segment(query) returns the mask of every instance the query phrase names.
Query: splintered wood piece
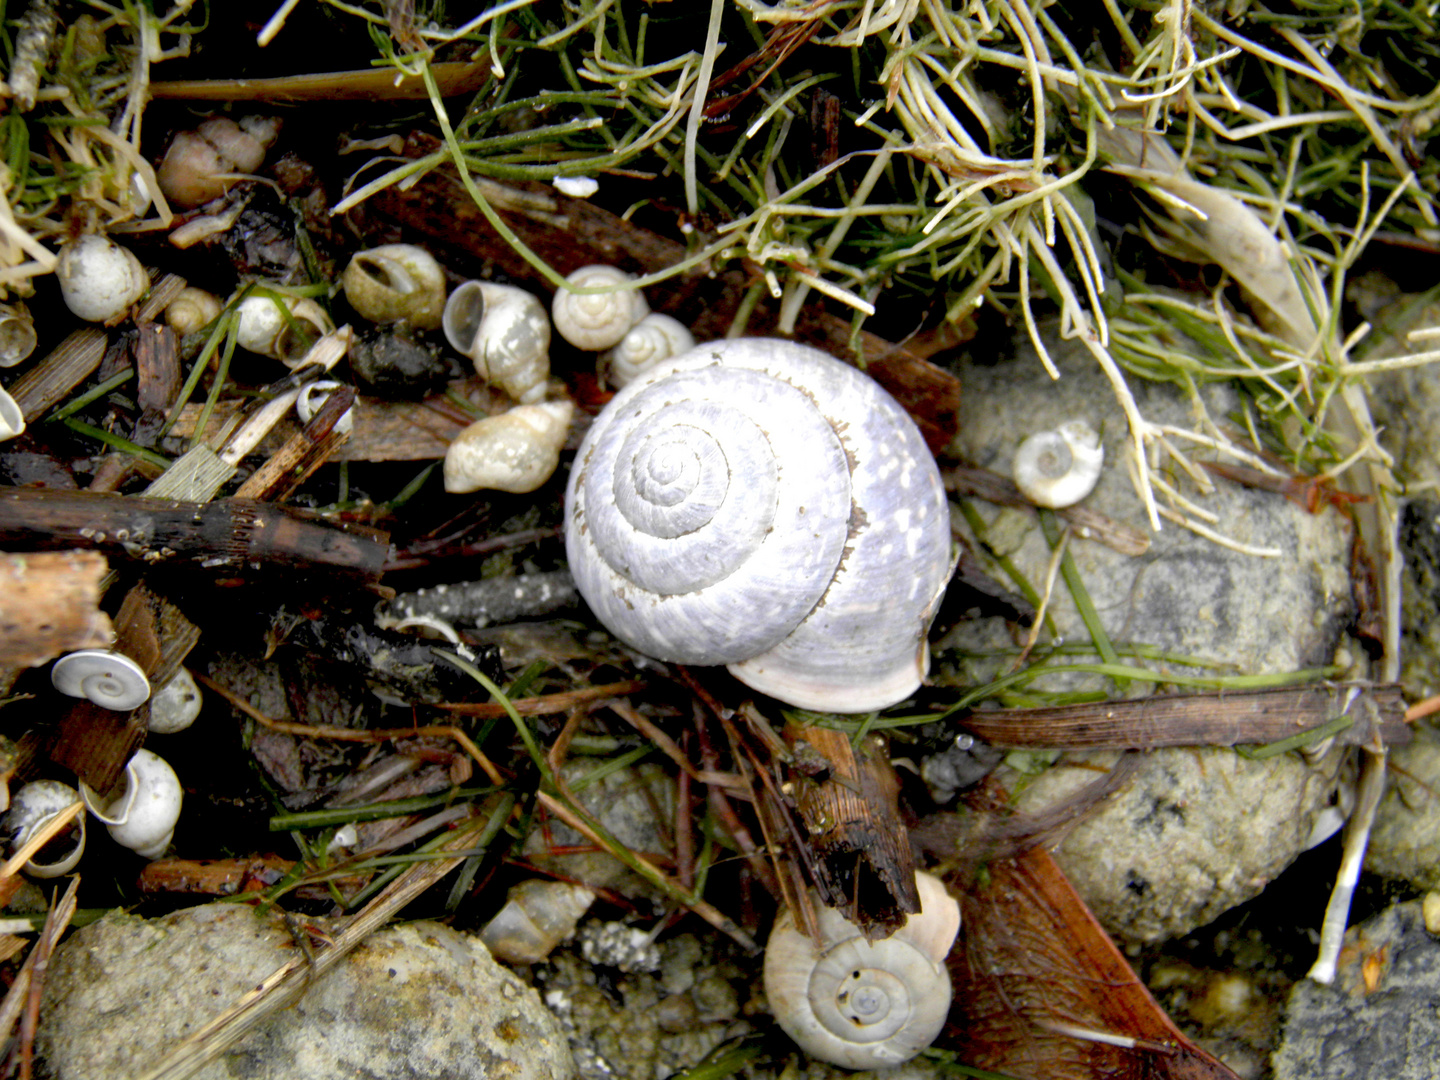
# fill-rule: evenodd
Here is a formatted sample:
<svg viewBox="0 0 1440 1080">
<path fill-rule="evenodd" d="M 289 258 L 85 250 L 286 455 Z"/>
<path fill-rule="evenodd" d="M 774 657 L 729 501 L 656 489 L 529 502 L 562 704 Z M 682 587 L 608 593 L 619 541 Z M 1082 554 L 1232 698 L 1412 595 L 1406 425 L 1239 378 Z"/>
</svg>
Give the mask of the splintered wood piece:
<svg viewBox="0 0 1440 1080">
<path fill-rule="evenodd" d="M 955 1052 L 962 1063 L 1024 1080 L 1235 1080 L 1235 1074 L 1191 1042 L 1169 1019 L 1091 914 L 1047 852 L 1036 847 L 1015 858 L 987 863 L 988 881 L 956 889 L 963 907 L 962 935 L 948 961 L 957 991 L 945 1029 L 935 1045 Z"/>
<path fill-rule="evenodd" d="M 148 727 L 149 703 L 124 714 L 84 701 L 76 702 L 59 722 L 48 754 L 52 761 L 70 770 L 97 792 L 105 795 L 119 780 L 128 761 L 143 744 Z M 174 605 L 142 584 L 134 586 L 127 594 L 115 619 L 115 649 L 141 666 L 153 690 L 170 682 L 199 638 L 199 629 Z"/>
<path fill-rule="evenodd" d="M 538 257 L 563 275 L 590 263 L 607 263 L 642 275 L 657 272 L 681 262 L 688 254 L 682 245 L 582 199 L 574 199 L 538 182 L 481 187 L 507 224 Z M 395 184 L 366 201 L 365 210 L 400 222 L 442 249 L 464 253 L 502 271 L 516 283 L 548 295 L 554 288 L 487 223 L 452 169 L 436 169 L 402 191 Z M 913 415 L 933 453 L 948 444 L 955 434 L 960 390 L 956 377 L 899 346 L 862 331 L 859 342 L 866 369 Z M 703 269 L 679 276 L 645 293 L 652 307 L 684 322 L 701 342 L 724 337 L 753 280 L 738 267 L 715 275 Z M 793 337 L 846 360 L 852 357 L 850 324 L 815 303 L 802 308 Z M 776 331 L 778 314 L 764 304 L 756 305 L 746 327 L 747 335 L 771 334 Z M 413 135 L 406 153 L 426 154 L 439 145 L 425 136 Z"/>
<path fill-rule="evenodd" d="M 985 710 L 956 719 L 958 726 L 994 746 L 1009 749 L 1145 749 L 1180 746 L 1225 746 L 1274 742 L 1301 734 L 1342 716 L 1354 722 L 1334 735 L 1346 744 L 1369 745 L 1377 734 L 1389 745 L 1404 745 L 1413 738 L 1405 718 L 1405 703 L 1398 684 L 1319 683 L 1300 686 L 1248 691 L 1220 691 L 1051 707 Z"/>
<path fill-rule="evenodd" d="M 352 406 L 355 396 L 353 388 L 343 387 L 328 396 L 320 409 L 302 431 L 291 437 L 235 491 L 236 498 L 251 498 L 267 501 L 283 499 L 295 490 L 348 440 L 349 435 L 336 426 L 345 412 Z"/>
<path fill-rule="evenodd" d="M 871 734 L 854 745 L 847 734 L 823 728 L 790 726 L 784 731 L 796 760 L 790 774 L 796 807 L 808 830 L 815 884 L 823 900 L 865 931 L 880 936 L 904 923 L 907 914 L 920 911 L 913 854 L 898 808 L 899 785 L 891 766 L 884 737 Z"/>
<path fill-rule="evenodd" d="M 187 286 L 187 280 L 177 275 L 167 273 L 156 282 L 145 296 L 135 314 L 135 324 L 143 329 L 146 324 L 153 323 Z"/>
<path fill-rule="evenodd" d="M 134 441 L 143 446 L 153 446 L 179 393 L 182 383 L 176 336 L 171 328 L 162 324 L 150 323 L 140 327 L 135 340 L 134 349 L 138 379 L 137 398 L 142 412 L 135 425 Z"/>
<path fill-rule="evenodd" d="M 70 551 L 0 555 L 0 665 L 30 667 L 48 662 L 64 652 L 109 646 L 113 633 L 109 617 L 99 609 L 101 583 L 108 569 L 105 558 L 96 552 Z"/>
<path fill-rule="evenodd" d="M 22 375 L 8 389 L 28 424 L 38 418 L 70 393 L 77 385 L 96 371 L 105 355 L 108 336 L 97 327 L 86 327 L 70 333 L 58 346 Z"/>
<path fill-rule="evenodd" d="M 220 572 L 242 573 L 251 567 L 309 571 L 326 570 L 378 580 L 389 552 L 388 534 L 367 526 L 335 521 L 301 509 L 242 499 L 225 499 L 204 503 L 98 493 L 29 489 L 4 489 L 0 491 L 0 545 L 28 549 L 83 548 L 98 549 L 150 563 L 189 561 Z"/>
<path fill-rule="evenodd" d="M 251 857 L 208 860 L 163 859 L 150 862 L 142 869 L 137 882 L 138 890 L 148 894 L 165 893 L 216 896 L 232 896 L 242 892 L 261 891 L 275 885 L 295 868 L 296 862 L 272 854 Z M 328 879 L 326 884 L 300 886 L 293 894 L 304 899 L 324 900 L 332 897 L 329 886 L 332 882 L 345 895 L 353 895 L 370 879 L 363 875 Z"/>
</svg>

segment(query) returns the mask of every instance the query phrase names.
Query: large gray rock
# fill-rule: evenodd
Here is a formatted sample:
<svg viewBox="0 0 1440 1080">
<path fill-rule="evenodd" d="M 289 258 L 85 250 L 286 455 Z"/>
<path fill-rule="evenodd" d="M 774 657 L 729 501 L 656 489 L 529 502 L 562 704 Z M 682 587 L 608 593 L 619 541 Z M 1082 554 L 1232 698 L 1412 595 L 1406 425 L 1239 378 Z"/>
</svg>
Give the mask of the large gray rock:
<svg viewBox="0 0 1440 1080">
<path fill-rule="evenodd" d="M 436 923 L 414 923 L 377 932 L 307 990 L 299 1002 L 246 1035 L 239 1044 L 195 1075 L 201 1080 L 411 1080 L 444 1076 L 449 1080 L 567 1080 L 575 1073 L 566 1039 L 533 990 L 492 959 L 478 940 Z M 215 904 L 149 920 L 114 914 L 76 932 L 56 951 L 45 985 L 37 1047 L 49 1073 L 59 1080 L 111 1080 L 136 1074 L 229 1007 L 267 975 L 294 957 L 295 946 L 285 927 L 242 906 Z"/>
<path fill-rule="evenodd" d="M 1335 982 L 1327 987 L 1304 979 L 1291 992 L 1281 1045 L 1273 1056 L 1274 1080 L 1433 1080 L 1440 1065 L 1440 1018 L 1435 1007 L 1440 995 L 1440 944 L 1425 928 L 1419 901 L 1393 906 L 1366 923 L 1348 931 Z"/>
<path fill-rule="evenodd" d="M 1148 645 L 1171 655 L 1151 669 L 1201 675 L 1178 657 L 1196 657 L 1234 674 L 1280 673 L 1327 665 L 1347 656 L 1344 633 L 1350 614 L 1349 523 L 1331 509 L 1312 515 L 1281 495 L 1220 480 L 1213 494 L 1202 494 L 1174 468 L 1164 476 L 1217 517 L 1211 527 L 1247 545 L 1279 549 L 1276 559 L 1243 554 L 1167 521 L 1144 555 L 1128 555 L 1080 534 L 1068 546 L 1106 632 L 1117 645 Z M 1136 781 L 1065 838 L 1056 858 L 1107 929 L 1124 941 L 1148 942 L 1187 932 L 1255 895 L 1306 847 L 1317 815 L 1330 803 L 1337 783 L 1338 753 L 1312 766 L 1295 753 L 1252 762 L 1229 750 L 1176 749 L 1148 754 Z M 1052 338 L 1049 344 L 1063 378 L 1051 381 L 1027 341 L 1012 360 L 964 363 L 958 371 L 965 390 L 955 451 L 963 460 L 1008 475 L 1016 447 L 1028 435 L 1079 417 L 1102 432 L 1107 462 L 1098 484 L 1083 505 L 1134 529 L 1150 531 L 1127 467 L 1130 431 L 1110 385 L 1087 350 Z M 961 685 L 984 684 L 1012 665 L 1014 641 L 1004 623 L 993 619 L 963 623 L 941 644 L 937 676 Z M 999 508 L 976 499 L 991 551 L 976 543 L 998 581 L 1006 577 L 994 555 L 1004 555 L 1039 590 L 1051 555 L 1033 510 Z M 1072 755 L 1034 779 L 1011 775 L 1024 811 L 1039 811 L 1092 779 L 1112 758 Z M 1130 379 L 1141 413 L 1152 423 L 1195 428 L 1197 411 L 1175 387 Z M 1063 580 L 1056 583 L 1049 612 L 1066 644 L 1087 643 L 1087 632 Z M 1202 388 L 1210 416 L 1221 422 L 1241 404 L 1226 385 Z M 1093 676 L 1056 675 L 1036 684 L 1052 689 L 1108 689 L 1110 684 Z M 1150 693 L 1149 685 L 1134 685 L 1130 693 Z M 1007 649 L 998 659 L 975 659 Z"/>
</svg>

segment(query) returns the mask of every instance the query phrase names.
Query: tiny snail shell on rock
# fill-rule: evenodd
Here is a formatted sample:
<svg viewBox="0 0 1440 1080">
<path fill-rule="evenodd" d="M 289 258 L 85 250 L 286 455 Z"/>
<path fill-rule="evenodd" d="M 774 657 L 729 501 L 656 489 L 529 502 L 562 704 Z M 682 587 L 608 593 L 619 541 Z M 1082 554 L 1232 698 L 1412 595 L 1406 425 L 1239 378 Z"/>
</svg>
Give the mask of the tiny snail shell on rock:
<svg viewBox="0 0 1440 1080">
<path fill-rule="evenodd" d="M 1023 494 L 1037 505 L 1052 508 L 1064 508 L 1079 502 L 1093 490 L 1102 471 L 1104 452 L 1100 437 L 1087 421 L 1073 420 L 1052 431 L 1041 432 L 1028 437 L 1017 450 L 1013 468 L 1014 481 Z"/>
<path fill-rule="evenodd" d="M 534 491 L 548 480 L 558 466 L 559 454 L 565 443 L 574 408 L 568 400 L 515 407 L 500 415 L 484 418 L 461 431 L 447 449 L 443 465 L 445 490 L 452 493 L 465 493 L 485 489 L 522 493 Z"/>
<path fill-rule="evenodd" d="M 156 171 L 160 189 L 171 202 L 182 208 L 192 208 L 224 195 L 231 185 L 259 168 L 280 127 L 279 119 L 249 116 L 237 122 L 226 117 L 213 117 L 203 122 L 194 131 L 182 131 L 176 135 Z"/>
<path fill-rule="evenodd" d="M 480 937 L 493 956 L 510 963 L 532 964 L 542 961 L 560 944 L 574 933 L 579 921 L 594 900 L 595 892 L 584 886 L 560 881 L 528 879 L 509 889 L 506 903 L 480 933 Z"/>
<path fill-rule="evenodd" d="M 695 338 L 689 329 L 673 317 L 659 313 L 650 313 L 628 331 L 620 342 L 601 356 L 608 365 L 608 379 L 617 388 L 623 388 L 644 372 L 661 361 L 682 354 L 695 346 Z"/>
<path fill-rule="evenodd" d="M 635 277 L 612 266 L 590 265 L 574 270 L 565 280 L 576 288 L 615 287 L 613 291 L 605 293 L 579 294 L 563 289 L 557 291 L 552 306 L 552 314 L 556 329 L 567 342 L 583 350 L 600 351 L 616 345 L 650 311 L 646 299 L 638 289 L 624 287 Z"/>
<path fill-rule="evenodd" d="M 55 271 L 60 284 L 62 297 L 69 310 L 80 319 L 93 322 L 106 322 L 120 317 L 145 294 L 150 285 L 149 277 L 140 261 L 131 251 L 102 235 L 90 234 L 71 241 L 62 246 Z"/>
<path fill-rule="evenodd" d="M 726 664 L 740 680 L 784 702 L 824 712 L 862 712 L 893 706 L 920 686 L 928 661 L 926 632 L 953 568 L 948 505 L 935 462 L 912 420 L 886 392 L 858 370 L 817 350 L 784 341 L 754 338 L 708 344 L 661 364 L 618 393 L 595 420 L 578 452 L 566 498 L 566 552 L 578 589 L 602 623 L 627 644 L 658 659 L 694 664 Z"/>
<path fill-rule="evenodd" d="M 945 961 L 960 927 L 960 908 L 938 879 L 920 871 L 916 876 L 922 909 L 890 938 L 873 942 L 835 910 L 817 905 L 820 939 L 813 941 L 798 931 L 789 910 L 777 921 L 765 951 L 764 984 L 771 1011 L 791 1039 L 813 1057 L 851 1069 L 876 1069 L 899 1065 L 930 1045 L 944 1026 L 951 998 L 951 984 Z"/>
<path fill-rule="evenodd" d="M 444 270 L 430 253 L 414 245 L 392 244 L 357 252 L 351 259 L 342 276 L 342 284 L 347 300 L 360 316 L 376 324 L 404 323 L 419 329 L 439 329 L 446 300 Z"/>
<path fill-rule="evenodd" d="M 150 686 L 141 666 L 125 654 L 103 650 L 78 650 L 60 658 L 52 665 L 51 676 L 53 686 L 67 696 L 89 699 L 92 703 L 117 711 L 131 711 L 144 703 L 150 697 Z"/>
<path fill-rule="evenodd" d="M 446 339 L 456 351 L 471 358 L 478 374 L 524 404 L 536 403 L 544 397 L 549 376 L 550 324 L 540 299 L 518 287 L 471 280 L 458 287 L 446 302 L 441 323 Z"/>
</svg>

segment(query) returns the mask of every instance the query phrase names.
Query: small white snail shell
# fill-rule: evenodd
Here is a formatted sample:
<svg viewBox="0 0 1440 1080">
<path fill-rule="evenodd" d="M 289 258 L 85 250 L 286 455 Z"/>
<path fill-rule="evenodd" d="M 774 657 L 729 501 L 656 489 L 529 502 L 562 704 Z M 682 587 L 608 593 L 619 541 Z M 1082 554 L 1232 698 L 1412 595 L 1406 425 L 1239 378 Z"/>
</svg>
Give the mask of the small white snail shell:
<svg viewBox="0 0 1440 1080">
<path fill-rule="evenodd" d="M 543 398 L 549 373 L 550 324 L 539 298 L 517 287 L 470 280 L 457 288 L 447 300 L 442 317 L 443 332 L 450 346 L 473 361 L 477 374 L 524 404 L 536 403 Z"/>
<path fill-rule="evenodd" d="M 201 123 L 196 130 L 177 133 L 156 171 L 160 189 L 171 202 L 182 208 L 192 208 L 224 195 L 231 185 L 259 168 L 269 147 L 275 141 L 280 122 L 273 118 L 248 116 L 238 123 L 226 117 L 213 117 Z"/>
<path fill-rule="evenodd" d="M 642 373 L 661 361 L 682 354 L 695 346 L 695 338 L 689 329 L 673 317 L 660 313 L 649 313 L 629 330 L 617 345 L 603 354 L 601 359 L 608 364 L 608 379 L 617 389 L 626 386 Z"/>
<path fill-rule="evenodd" d="M 26 305 L 18 303 L 0 304 L 0 367 L 12 367 L 26 359 L 33 351 L 37 343 L 37 338 L 32 317 Z"/>
<path fill-rule="evenodd" d="M 951 984 L 945 961 L 960 926 L 959 906 L 937 879 L 923 872 L 916 874 L 922 909 L 890 938 L 872 942 L 834 909 L 818 908 L 820 936 L 815 942 L 801 934 L 788 910 L 777 922 L 766 948 L 764 968 L 765 991 L 772 1013 L 791 1039 L 811 1056 L 850 1069 L 876 1069 L 900 1065 L 931 1044 L 945 1023 L 951 997 Z"/>
<path fill-rule="evenodd" d="M 343 384 L 333 380 L 318 380 L 305 385 L 296 400 L 296 412 L 301 422 L 307 424 L 321 409 L 331 393 L 341 388 Z M 344 412 L 335 426 L 335 430 L 347 434 L 354 430 L 354 410 L 353 406 Z"/>
<path fill-rule="evenodd" d="M 160 734 L 172 734 L 188 728 L 198 718 L 202 704 L 202 698 L 194 679 L 187 669 L 182 667 L 171 680 L 153 694 L 150 704 L 149 731 Z"/>
<path fill-rule="evenodd" d="M 1064 508 L 1077 503 L 1094 489 L 1102 470 L 1104 454 L 1101 438 L 1085 420 L 1072 420 L 1053 430 L 1030 435 L 1017 449 L 1013 469 L 1014 481 L 1023 494 L 1037 505 L 1052 508 Z"/>
<path fill-rule="evenodd" d="M 249 351 L 276 359 L 292 367 L 304 356 L 315 339 L 333 332 L 335 327 L 325 310 L 312 299 L 278 295 L 250 294 L 240 301 L 237 310 L 238 317 L 237 344 Z M 289 314 L 289 319 L 281 307 L 282 303 Z"/>
<path fill-rule="evenodd" d="M 610 293 L 578 294 L 565 289 L 557 291 L 551 308 L 556 329 L 566 341 L 583 350 L 600 351 L 616 345 L 649 311 L 648 303 L 638 289 L 626 287 L 635 277 L 610 265 L 587 265 L 567 275 L 566 282 L 577 288 L 615 287 Z"/>
<path fill-rule="evenodd" d="M 78 650 L 56 660 L 51 669 L 52 685 L 66 696 L 89 699 L 92 703 L 117 711 L 128 711 L 137 708 L 150 697 L 150 686 L 142 668 L 135 661 L 121 653 L 102 650 Z"/>
<path fill-rule="evenodd" d="M 169 844 L 180 815 L 183 792 L 177 776 L 165 760 L 148 750 L 140 749 L 127 764 L 122 789 L 114 799 L 100 808 L 96 794 L 82 784 L 82 796 L 90 812 L 104 823 L 115 841 L 148 859 L 158 858 Z"/>
<path fill-rule="evenodd" d="M 359 315 L 372 323 L 383 324 L 402 322 L 419 329 L 439 329 L 446 301 L 444 270 L 430 253 L 414 245 L 392 244 L 358 252 L 351 259 L 342 276 L 342 284 L 347 300 Z"/>
<path fill-rule="evenodd" d="M 25 431 L 25 422 L 23 413 L 18 404 L 8 392 L 0 387 L 0 442 L 16 437 Z"/>
<path fill-rule="evenodd" d="M 130 251 L 103 235 L 90 234 L 68 242 L 60 249 L 56 272 L 65 304 L 74 315 L 86 321 L 106 322 L 121 316 L 146 293 L 150 284 L 148 275 L 137 257 Z"/>
<path fill-rule="evenodd" d="M 933 457 L 912 420 L 884 390 L 854 368 L 809 347 L 756 337 L 708 344 L 661 364 L 619 392 L 595 420 L 578 452 L 566 497 L 566 552 L 578 589 L 602 623 L 630 646 L 659 659 L 695 664 L 726 664 L 742 682 L 793 705 L 828 712 L 863 712 L 895 705 L 919 687 L 929 660 L 925 635 L 952 568 L 948 504 Z"/>
<path fill-rule="evenodd" d="M 57 781 L 41 780 L 24 785 L 13 797 L 5 819 L 5 829 L 10 838 L 12 849 L 19 850 L 49 821 L 80 800 L 80 795 L 75 789 Z M 46 850 L 43 861 L 33 859 L 25 864 L 25 873 L 38 878 L 53 878 L 67 873 L 77 865 L 85 850 L 85 824 L 83 814 L 76 818 L 76 829 L 69 847 L 52 855 Z"/>
<path fill-rule="evenodd" d="M 559 454 L 565 443 L 574 408 L 568 400 L 517 406 L 501 414 L 480 420 L 461 431 L 447 448 L 443 468 L 445 489 L 453 494 L 487 489 L 519 493 L 534 491 L 548 480 L 558 466 Z"/>
<path fill-rule="evenodd" d="M 224 307 L 219 298 L 210 292 L 187 285 L 165 309 L 165 322 L 178 334 L 182 336 L 198 332 L 218 318 Z"/>
<path fill-rule="evenodd" d="M 512 887 L 502 908 L 480 933 L 481 940 L 495 958 L 512 963 L 531 964 L 544 960 L 551 951 L 574 933 L 579 921 L 594 900 L 595 893 L 583 885 L 540 879 L 528 879 Z"/>
</svg>

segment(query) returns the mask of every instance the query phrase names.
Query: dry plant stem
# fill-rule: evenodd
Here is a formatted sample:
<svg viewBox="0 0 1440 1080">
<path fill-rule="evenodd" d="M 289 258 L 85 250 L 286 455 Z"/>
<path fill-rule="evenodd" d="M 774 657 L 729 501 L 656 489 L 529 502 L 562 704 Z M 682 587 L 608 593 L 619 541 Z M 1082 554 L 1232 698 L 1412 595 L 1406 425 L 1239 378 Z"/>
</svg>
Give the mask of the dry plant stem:
<svg viewBox="0 0 1440 1080">
<path fill-rule="evenodd" d="M 85 327 L 69 334 L 58 346 L 22 375 L 10 386 L 9 391 L 28 423 L 37 419 L 66 397 L 98 368 L 105 354 L 108 336 L 96 327 Z"/>
<path fill-rule="evenodd" d="M 18 1019 L 20 1023 L 20 1075 L 27 1080 L 31 1074 L 34 1036 L 38 1023 L 40 998 L 49 961 L 57 944 L 73 917 L 77 904 L 76 896 L 81 878 L 77 875 L 72 878 L 65 892 L 49 911 L 41 933 L 0 1007 L 0 1037 L 8 1037 Z"/>
<path fill-rule="evenodd" d="M 423 79 L 387 66 L 378 69 L 337 72 L 258 79 L 190 80 L 152 81 L 149 88 L 151 98 L 178 100 L 286 102 L 327 101 L 419 100 L 428 97 Z M 485 53 L 472 63 L 441 62 L 431 66 L 441 97 L 472 93 L 482 86 L 490 70 L 489 55 Z"/>
<path fill-rule="evenodd" d="M 268 729 L 287 734 L 310 738 L 358 742 L 380 742 L 419 736 L 433 736 L 451 738 L 461 745 L 476 762 L 492 783 L 502 787 L 509 779 L 480 749 L 463 730 L 451 725 L 434 725 L 389 729 L 355 729 L 323 725 L 311 725 L 272 719 L 260 712 L 238 695 L 202 673 L 196 672 L 195 677 L 197 681 L 219 695 L 244 714 Z"/>
<path fill-rule="evenodd" d="M 98 608 L 108 565 L 104 557 L 94 552 L 73 551 L 17 555 L 0 553 L 0 665 L 26 667 L 42 664 L 67 651 L 108 647 L 114 634 L 109 617 Z"/>
<path fill-rule="evenodd" d="M 509 704 L 521 715 L 550 715 L 568 711 L 577 706 L 594 704 L 609 698 L 619 698 L 644 691 L 648 684 L 642 680 L 628 680 L 548 695 L 513 700 Z M 507 715 L 506 709 L 498 702 L 441 703 L 433 707 L 453 713 L 485 719 L 497 719 Z"/>
<path fill-rule="evenodd" d="M 1341 716 L 1353 717 L 1353 725 L 1335 736 L 1342 743 L 1369 745 L 1378 735 L 1388 746 L 1409 743 L 1412 733 L 1405 720 L 1400 686 L 1393 684 L 1326 683 L 1255 691 L 1218 691 L 1204 694 L 1156 695 L 1146 698 L 1061 706 L 1015 709 L 987 709 L 956 718 L 956 725 L 997 747 L 1011 749 L 1149 749 L 1165 746 L 1230 746 L 1249 743 L 1268 743 L 1291 737 Z"/>
<path fill-rule="evenodd" d="M 622 847 L 611 837 L 602 836 L 597 824 L 574 808 L 580 805 L 571 798 L 569 803 L 541 790 L 537 795 L 538 802 L 558 818 L 640 875 L 671 898 L 684 905 L 711 925 L 734 940 L 744 948 L 752 952 L 758 948 L 755 941 L 740 927 L 712 905 L 682 886 L 645 858 Z"/>
<path fill-rule="evenodd" d="M 1386 748 L 1377 740 L 1363 752 L 1360 780 L 1357 785 L 1355 806 L 1345 826 L 1342 861 L 1322 923 L 1319 948 L 1308 977 L 1324 985 L 1333 982 L 1342 948 L 1352 900 L 1363 865 L 1370 831 L 1378 805 L 1386 786 Z"/>
<path fill-rule="evenodd" d="M 710 785 L 740 790 L 746 787 L 737 775 L 697 770 L 674 741 L 662 730 L 627 702 L 613 701 L 608 704 L 610 710 L 632 725 L 675 763 L 687 779 Z"/>
<path fill-rule="evenodd" d="M 281 500 L 292 493 L 348 440 L 348 434 L 337 429 L 338 422 L 354 400 L 354 390 L 346 387 L 329 395 L 320 409 L 302 431 L 291 438 L 236 490 L 235 497 L 259 499 L 263 501 Z"/>
<path fill-rule="evenodd" d="M 414 864 L 387 887 L 315 953 L 313 964 L 302 954 L 281 966 L 228 1010 L 170 1051 L 164 1058 L 131 1080 L 185 1080 L 235 1044 L 253 1028 L 300 999 L 313 979 L 319 978 L 426 889 L 449 874 L 474 853 L 470 850 L 487 825 L 485 819 L 476 819 L 459 827 L 436 848 L 437 858 Z"/>
</svg>

